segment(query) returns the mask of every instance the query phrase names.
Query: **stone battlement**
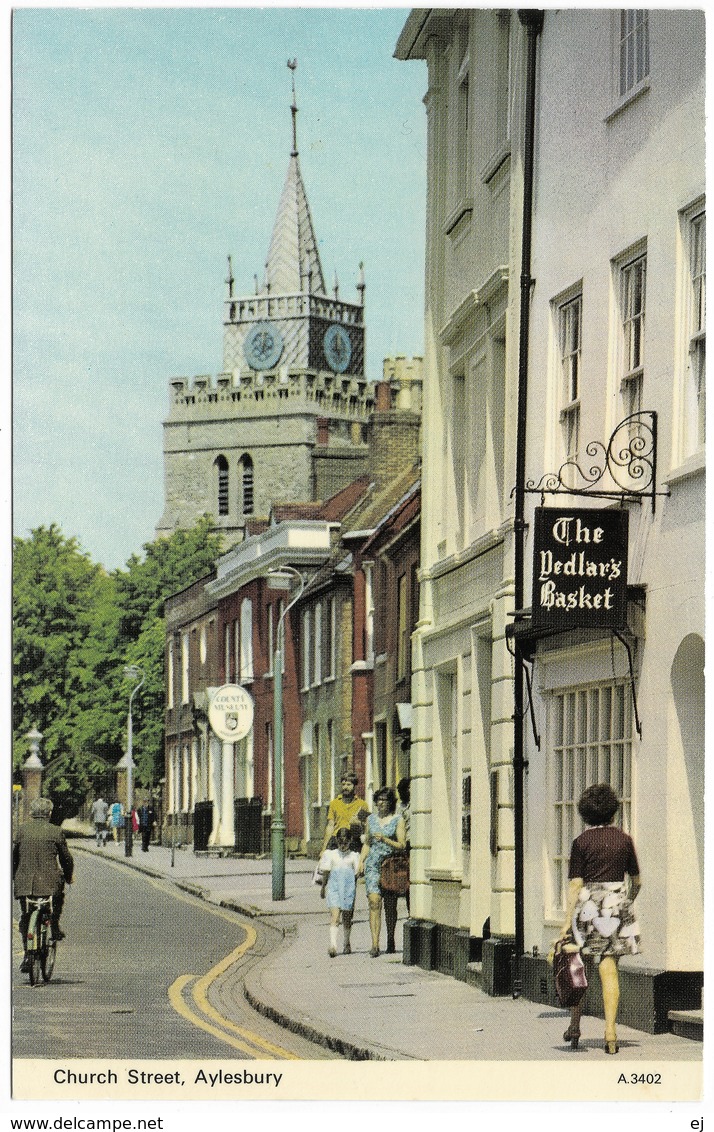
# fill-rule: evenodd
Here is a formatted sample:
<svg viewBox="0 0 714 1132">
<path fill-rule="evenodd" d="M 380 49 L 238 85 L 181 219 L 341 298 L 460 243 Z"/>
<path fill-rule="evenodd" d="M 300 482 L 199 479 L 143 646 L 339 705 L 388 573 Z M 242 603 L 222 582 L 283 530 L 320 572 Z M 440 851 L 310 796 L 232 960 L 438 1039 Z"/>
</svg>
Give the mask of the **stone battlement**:
<svg viewBox="0 0 714 1132">
<path fill-rule="evenodd" d="M 409 410 L 416 413 L 421 413 L 422 405 L 423 375 L 423 358 L 417 355 L 411 358 L 401 355 L 385 358 L 383 362 L 383 382 L 388 383 L 390 390 L 391 408 L 401 410 Z"/>
<path fill-rule="evenodd" d="M 229 296 L 224 302 L 224 325 L 230 325 L 236 323 L 241 324 L 266 320 L 282 320 L 292 318 L 303 319 L 310 316 L 345 325 L 362 326 L 364 321 L 364 308 L 361 304 L 348 303 L 343 300 L 304 292 L 292 294 L 272 294 L 263 292 L 247 297 L 237 297 Z"/>
<path fill-rule="evenodd" d="M 301 401 L 308 411 L 353 418 L 366 419 L 374 408 L 375 386 L 364 378 L 310 370 L 289 370 L 286 366 L 268 372 L 256 372 L 246 367 L 212 376 L 202 375 L 191 378 L 179 377 L 171 379 L 171 416 L 190 414 L 200 408 L 212 415 L 211 406 L 215 406 L 218 416 L 230 409 L 229 415 L 253 415 L 257 412 L 281 411 L 280 402 L 289 402 L 291 413 L 297 410 Z"/>
</svg>

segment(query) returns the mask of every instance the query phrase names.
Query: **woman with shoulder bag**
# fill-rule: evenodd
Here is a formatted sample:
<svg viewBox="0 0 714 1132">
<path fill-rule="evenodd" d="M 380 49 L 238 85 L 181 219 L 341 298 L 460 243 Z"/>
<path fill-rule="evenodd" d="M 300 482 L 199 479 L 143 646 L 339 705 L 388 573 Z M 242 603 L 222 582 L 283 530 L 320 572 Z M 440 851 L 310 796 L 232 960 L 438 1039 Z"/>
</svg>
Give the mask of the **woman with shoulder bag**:
<svg viewBox="0 0 714 1132">
<path fill-rule="evenodd" d="M 639 928 L 632 910 L 632 903 L 640 889 L 639 867 L 633 841 L 626 833 L 612 824 L 620 804 L 617 796 L 608 784 L 597 784 L 586 789 L 578 801 L 578 811 L 588 828 L 575 839 L 572 846 L 569 871 L 570 881 L 565 919 L 562 926 L 560 940 L 572 939 L 582 952 L 597 959 L 602 990 L 605 1019 L 605 1054 L 617 1054 L 619 1050 L 616 1032 L 616 1021 L 619 1002 L 619 984 L 618 961 L 621 955 L 639 953 Z M 579 1042 L 582 1006 L 581 1002 L 571 1008 L 571 1022 L 563 1037 L 576 1050 Z M 624 878 L 629 875 L 629 886 Z"/>
<path fill-rule="evenodd" d="M 387 935 L 387 953 L 395 953 L 395 932 L 397 916 L 397 894 L 383 889 L 381 875 L 383 863 L 390 857 L 405 850 L 406 840 L 404 820 L 396 811 L 396 794 L 391 788 L 381 787 L 374 796 L 377 813 L 371 813 L 367 820 L 365 840 L 360 859 L 360 871 L 364 871 L 366 891 L 368 898 L 370 929 L 372 941 L 371 956 L 376 958 L 380 953 L 380 943 L 382 899 L 384 900 Z"/>
</svg>

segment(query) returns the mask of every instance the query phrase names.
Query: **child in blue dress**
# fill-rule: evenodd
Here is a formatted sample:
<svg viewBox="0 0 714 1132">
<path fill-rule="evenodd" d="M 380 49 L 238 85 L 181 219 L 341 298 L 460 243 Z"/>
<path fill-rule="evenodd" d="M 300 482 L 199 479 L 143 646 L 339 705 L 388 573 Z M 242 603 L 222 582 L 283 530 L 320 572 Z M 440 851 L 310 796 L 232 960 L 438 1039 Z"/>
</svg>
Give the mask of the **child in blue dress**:
<svg viewBox="0 0 714 1132">
<path fill-rule="evenodd" d="M 350 937 L 356 892 L 356 878 L 359 868 L 360 858 L 358 853 L 350 850 L 350 830 L 341 828 L 336 835 L 337 848 L 325 850 L 320 860 L 319 868 L 323 876 L 321 895 L 324 899 L 326 890 L 328 907 L 330 911 L 330 943 L 328 954 L 333 959 L 337 954 L 338 924 L 343 923 L 344 939 L 343 954 L 351 954 Z"/>
</svg>

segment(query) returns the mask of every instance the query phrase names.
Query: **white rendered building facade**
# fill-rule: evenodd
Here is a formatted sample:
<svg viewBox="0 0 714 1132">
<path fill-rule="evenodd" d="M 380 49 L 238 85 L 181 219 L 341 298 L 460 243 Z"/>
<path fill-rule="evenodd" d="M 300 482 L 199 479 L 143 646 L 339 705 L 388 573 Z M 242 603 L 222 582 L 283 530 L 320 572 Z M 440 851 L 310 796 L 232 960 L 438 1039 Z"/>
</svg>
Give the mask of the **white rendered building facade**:
<svg viewBox="0 0 714 1132">
<path fill-rule="evenodd" d="M 648 10 L 547 10 L 538 29 L 535 80 L 529 85 L 526 62 L 533 36 L 515 11 L 431 9 L 411 12 L 397 46 L 396 57 L 428 61 L 428 157 L 421 612 L 413 643 L 412 808 L 412 918 L 405 958 L 507 993 L 520 913 L 525 954 L 517 956 L 525 994 L 549 1002 L 552 992 L 544 957 L 561 924 L 570 844 L 582 827 L 575 808 L 579 792 L 593 781 L 609 780 L 624 800 L 619 820 L 635 836 L 644 878 L 639 910 L 644 953 L 623 963 L 621 1019 L 645 1030 L 665 1030 L 670 1007 L 698 1007 L 702 964 L 703 885 L 704 363 L 704 30 L 701 12 Z M 589 628 L 546 634 L 529 629 L 534 510 L 540 507 L 625 509 L 629 512 L 627 614 L 621 634 Z M 522 825 L 519 830 L 514 762 L 514 635 L 520 639 L 532 688 L 523 715 Z M 518 586 L 515 511 L 519 389 L 525 390 L 524 480 L 540 490 L 525 492 L 523 608 L 515 610 Z M 528 100 L 534 108 L 530 275 L 522 303 Z M 626 489 L 592 470 L 622 421 L 630 419 L 613 450 L 626 453 Z M 649 493 L 639 476 L 646 464 L 652 471 Z"/>
</svg>

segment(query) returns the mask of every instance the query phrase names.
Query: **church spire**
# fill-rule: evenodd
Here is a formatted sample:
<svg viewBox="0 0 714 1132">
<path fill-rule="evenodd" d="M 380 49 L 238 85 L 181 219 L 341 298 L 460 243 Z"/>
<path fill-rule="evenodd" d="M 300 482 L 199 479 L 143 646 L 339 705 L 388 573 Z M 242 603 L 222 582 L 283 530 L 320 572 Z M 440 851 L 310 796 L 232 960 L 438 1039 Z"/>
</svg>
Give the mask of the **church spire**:
<svg viewBox="0 0 714 1132">
<path fill-rule="evenodd" d="M 325 295 L 325 284 L 308 202 L 299 166 L 296 119 L 298 110 L 296 102 L 295 83 L 295 72 L 297 59 L 287 61 L 292 75 L 292 149 L 287 173 L 273 229 L 266 265 L 266 282 L 272 294 L 302 293 L 309 277 L 311 292 L 317 295 Z"/>
</svg>

